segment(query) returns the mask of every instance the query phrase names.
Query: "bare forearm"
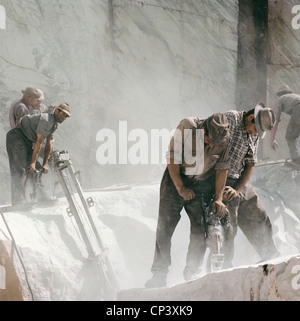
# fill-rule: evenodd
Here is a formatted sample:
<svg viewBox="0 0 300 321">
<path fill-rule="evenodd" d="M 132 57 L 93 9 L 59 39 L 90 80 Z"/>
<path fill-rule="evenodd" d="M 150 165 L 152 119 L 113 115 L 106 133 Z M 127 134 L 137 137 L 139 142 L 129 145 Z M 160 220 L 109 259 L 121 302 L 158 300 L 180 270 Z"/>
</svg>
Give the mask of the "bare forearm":
<svg viewBox="0 0 300 321">
<path fill-rule="evenodd" d="M 33 164 L 35 165 L 38 158 L 38 156 L 41 150 L 42 146 L 42 142 L 38 141 L 35 144 L 35 145 L 32 156 L 31 164 L 33 165 Z"/>
<path fill-rule="evenodd" d="M 180 171 L 180 165 L 178 164 L 174 164 L 174 160 L 172 159 L 170 159 L 170 163 L 168 165 L 168 170 L 171 178 L 178 192 L 179 191 L 184 187 L 183 182 L 181 178 Z"/>
<path fill-rule="evenodd" d="M 278 124 L 279 124 L 278 121 L 276 121 L 273 128 L 270 133 L 270 137 L 271 143 L 275 140 L 276 132 L 277 132 Z"/>
<path fill-rule="evenodd" d="M 168 167 L 169 173 L 177 191 L 180 196 L 186 201 L 188 201 L 194 198 L 195 198 L 195 194 L 193 190 L 184 186 L 181 176 L 180 171 L 180 165 L 178 164 L 174 164 L 174 160 L 171 159 L 169 165 L 168 163 Z"/>
<path fill-rule="evenodd" d="M 248 163 L 246 166 L 246 167 L 240 178 L 234 188 L 238 194 L 239 193 L 240 193 L 243 188 L 247 183 L 250 179 L 252 175 L 254 168 L 254 163 Z"/>
<path fill-rule="evenodd" d="M 48 161 L 49 160 L 52 149 L 52 141 L 47 141 L 44 152 L 43 166 L 47 165 Z"/>
<path fill-rule="evenodd" d="M 215 200 L 221 200 L 221 202 L 223 198 L 223 194 L 226 182 L 228 171 L 229 170 L 216 170 L 215 190 Z"/>
</svg>

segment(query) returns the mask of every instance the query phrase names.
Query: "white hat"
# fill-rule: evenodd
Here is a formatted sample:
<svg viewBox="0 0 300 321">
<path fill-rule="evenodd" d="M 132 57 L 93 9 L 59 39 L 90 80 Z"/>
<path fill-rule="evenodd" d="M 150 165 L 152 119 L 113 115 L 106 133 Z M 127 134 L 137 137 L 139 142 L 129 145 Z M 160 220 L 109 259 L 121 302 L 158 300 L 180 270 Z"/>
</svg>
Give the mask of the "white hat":
<svg viewBox="0 0 300 321">
<path fill-rule="evenodd" d="M 277 90 L 276 94 L 277 96 L 281 96 L 283 94 L 292 93 L 292 91 L 288 85 L 285 85 L 281 87 Z"/>
<path fill-rule="evenodd" d="M 276 118 L 274 112 L 271 108 L 267 108 L 262 106 L 258 104 L 255 108 L 254 112 L 256 128 L 259 136 L 262 140 L 265 136 L 266 132 L 267 131 L 271 130 L 274 126 Z"/>
<path fill-rule="evenodd" d="M 24 90 L 21 90 L 22 93 L 35 98 L 38 100 L 44 100 L 44 96 L 43 92 L 39 89 L 35 89 L 30 87 L 28 87 Z"/>
</svg>

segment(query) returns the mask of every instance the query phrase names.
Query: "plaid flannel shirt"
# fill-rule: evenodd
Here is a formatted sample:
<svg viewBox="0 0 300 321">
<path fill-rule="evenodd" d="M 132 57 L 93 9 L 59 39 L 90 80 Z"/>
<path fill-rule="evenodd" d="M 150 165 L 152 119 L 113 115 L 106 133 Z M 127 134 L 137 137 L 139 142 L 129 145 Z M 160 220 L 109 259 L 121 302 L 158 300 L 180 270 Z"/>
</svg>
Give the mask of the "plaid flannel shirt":
<svg viewBox="0 0 300 321">
<path fill-rule="evenodd" d="M 230 168 L 228 173 L 228 177 L 236 179 L 240 178 L 246 164 L 250 162 L 257 163 L 257 153 L 259 140 L 257 135 L 252 136 L 246 132 L 244 127 L 243 116 L 246 111 L 239 111 L 231 110 L 225 113 L 229 123 L 230 136 L 229 147 L 229 154 Z"/>
</svg>

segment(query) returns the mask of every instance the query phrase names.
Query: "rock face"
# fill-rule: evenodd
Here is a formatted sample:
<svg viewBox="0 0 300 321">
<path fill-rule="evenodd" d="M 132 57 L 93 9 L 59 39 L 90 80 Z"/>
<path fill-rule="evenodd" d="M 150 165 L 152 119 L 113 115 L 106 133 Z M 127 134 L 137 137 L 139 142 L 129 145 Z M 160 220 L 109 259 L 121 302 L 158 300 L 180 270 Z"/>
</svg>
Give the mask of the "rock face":
<svg viewBox="0 0 300 321">
<path fill-rule="evenodd" d="M 133 164 L 127 159 L 123 163 L 117 158 L 116 164 L 99 164 L 96 157 L 98 149 L 104 143 L 96 134 L 103 128 L 111 129 L 117 139 L 112 149 L 120 156 L 119 146 L 129 149 L 139 140 L 133 129 L 141 129 L 148 140 L 143 144 L 149 152 L 152 146 L 148 135 L 152 129 L 173 129 L 184 116 L 207 117 L 213 112 L 234 109 L 236 78 L 237 50 L 238 1 L 150 0 L 143 1 L 113 0 L 35 1 L 1 0 L 0 51 L 0 192 L 0 203 L 10 203 L 8 159 L 5 148 L 5 135 L 8 130 L 8 112 L 11 101 L 21 98 L 21 90 L 30 85 L 44 90 L 47 105 L 68 102 L 72 107 L 72 117 L 60 126 L 56 135 L 54 149 L 68 149 L 76 170 L 80 170 L 84 188 L 108 186 L 121 182 L 131 184 L 129 189 L 107 192 L 95 193 L 97 224 L 110 250 L 110 257 L 122 288 L 141 288 L 149 276 L 153 256 L 158 207 L 159 183 L 164 166 L 151 162 L 150 151 L 144 164 Z M 100 285 L 89 277 L 91 267 L 86 266 L 85 251 L 77 231 L 65 212 L 67 205 L 63 198 L 55 206 L 19 213 L 9 213 L 8 219 L 23 255 L 36 300 L 87 300 L 103 298 L 99 292 Z M 299 174 L 280 169 L 268 171 L 261 170 L 255 178 L 255 185 L 273 223 L 276 243 L 283 254 L 297 255 L 299 251 Z M 298 3 L 294 1 L 269 1 L 269 41 L 272 65 L 268 65 L 268 104 L 272 105 L 273 90 L 283 82 L 288 82 L 295 91 L 299 82 L 297 47 L 299 43 L 299 30 L 291 29 L 291 8 Z M 169 286 L 180 283 L 189 236 L 189 224 L 184 214 L 174 235 L 172 268 Z M 239 234 L 235 265 L 256 263 L 259 259 L 245 240 Z M 16 269 L 25 290 L 23 299 L 30 300 L 21 266 L 16 262 Z M 251 273 L 258 276 L 258 281 L 267 280 L 263 267 L 255 267 Z M 127 132 L 120 134 L 119 121 L 127 122 Z M 152 185 L 132 184 L 138 181 L 157 182 Z M 281 149 L 278 157 L 286 156 Z M 5 27 L 3 19 L 4 11 L 6 16 Z M 164 159 L 164 149 L 159 156 Z"/>
<path fill-rule="evenodd" d="M 174 286 L 169 288 L 157 289 L 141 289 L 125 290 L 118 293 L 117 298 L 118 301 L 182 301 L 279 301 L 296 301 L 300 300 L 300 256 L 266 262 L 262 265 L 247 267 L 243 267 L 209 274 L 196 280 Z"/>
<path fill-rule="evenodd" d="M 109 186 L 116 183 L 146 181 L 152 171 L 160 168 L 158 164 L 153 164 L 149 153 L 146 166 L 141 164 L 133 165 L 128 159 L 127 164 L 99 164 L 96 159 L 97 149 L 104 143 L 96 140 L 97 132 L 104 128 L 112 129 L 117 136 L 117 146 L 113 147 L 118 156 L 119 130 L 119 121 L 127 121 L 128 130 L 141 129 L 146 132 L 150 149 L 150 130 L 155 129 L 174 129 L 182 118 L 195 115 L 205 117 L 216 111 L 223 111 L 234 107 L 237 39 L 236 33 L 237 17 L 237 0 L 228 2 L 153 0 L 142 1 L 114 0 L 34 1 L 3 0 L 1 4 L 6 10 L 6 29 L 0 29 L 0 95 L 1 99 L 0 118 L 0 203 L 9 203 L 9 181 L 8 162 L 5 146 L 5 134 L 9 130 L 8 113 L 11 102 L 21 98 L 21 90 L 28 86 L 39 88 L 45 92 L 45 105 L 58 104 L 66 100 L 72 107 L 72 117 L 59 127 L 55 140 L 54 148 L 68 150 L 77 169 L 82 171 L 82 181 L 85 188 Z M 128 145 L 128 150 L 138 138 L 133 136 Z M 163 150 L 160 158 L 165 159 Z"/>
</svg>

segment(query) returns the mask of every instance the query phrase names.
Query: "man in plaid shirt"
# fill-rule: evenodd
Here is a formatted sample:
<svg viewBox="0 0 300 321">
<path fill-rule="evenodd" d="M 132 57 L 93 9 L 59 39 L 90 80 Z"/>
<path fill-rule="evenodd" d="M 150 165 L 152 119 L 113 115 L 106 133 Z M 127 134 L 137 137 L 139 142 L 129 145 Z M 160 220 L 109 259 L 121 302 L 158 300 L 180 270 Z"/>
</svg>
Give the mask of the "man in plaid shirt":
<svg viewBox="0 0 300 321">
<path fill-rule="evenodd" d="M 258 104 L 255 108 L 249 111 L 238 111 L 232 110 L 225 113 L 229 123 L 230 136 L 229 149 L 229 155 L 230 167 L 223 198 L 223 202 L 228 202 L 227 206 L 230 213 L 231 223 L 233 227 L 233 237 L 224 241 L 224 250 L 225 258 L 224 267 L 231 267 L 234 251 L 234 241 L 238 225 L 247 238 L 264 261 L 280 255 L 274 243 L 272 225 L 268 216 L 259 197 L 249 182 L 249 180 L 253 172 L 255 163 L 257 163 L 257 154 L 259 138 L 264 138 L 266 131 L 271 130 L 275 122 L 275 115 L 271 108 L 267 108 L 262 104 Z"/>
</svg>

